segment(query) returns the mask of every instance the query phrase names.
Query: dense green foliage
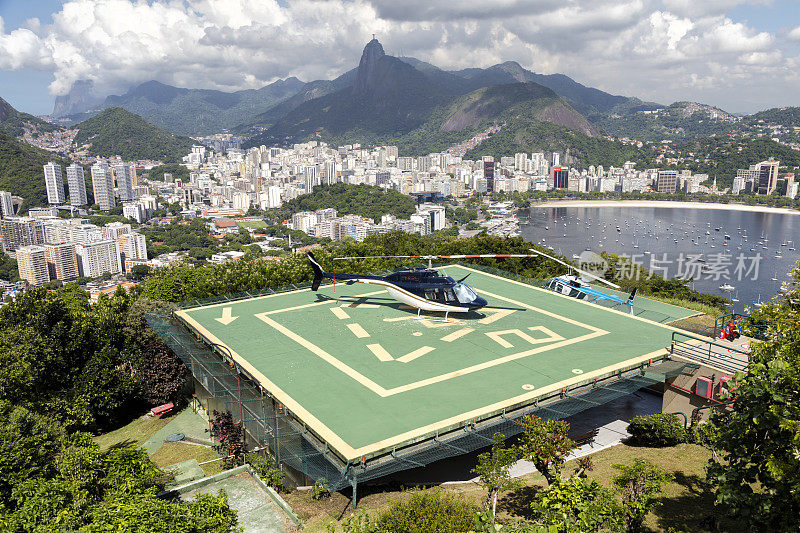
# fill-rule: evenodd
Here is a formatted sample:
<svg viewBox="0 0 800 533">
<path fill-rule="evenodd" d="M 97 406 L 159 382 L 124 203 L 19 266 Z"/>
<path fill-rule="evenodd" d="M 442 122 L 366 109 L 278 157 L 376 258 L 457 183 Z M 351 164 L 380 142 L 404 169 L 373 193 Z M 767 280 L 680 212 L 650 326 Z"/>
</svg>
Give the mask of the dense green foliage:
<svg viewBox="0 0 800 533">
<path fill-rule="evenodd" d="M 164 181 L 164 174 L 168 173 L 172 175 L 173 181 L 180 179 L 183 183 L 187 183 L 189 180 L 189 169 L 184 165 L 176 163 L 166 163 L 152 168 L 145 173 L 145 178 L 156 181 Z"/>
<path fill-rule="evenodd" d="M 11 281 L 15 281 L 20 279 L 16 260 L 4 253 L 0 253 L 0 280 Z"/>
<path fill-rule="evenodd" d="M 266 213 L 267 217 L 278 223 L 291 218 L 291 214 L 303 211 L 313 211 L 325 208 L 333 208 L 337 210 L 339 215 L 354 214 L 370 218 L 378 222 L 383 215 L 392 214 L 398 217 L 408 219 L 415 210 L 415 203 L 413 199 L 396 191 L 383 189 L 365 184 L 357 185 L 352 185 L 341 183 L 336 183 L 331 185 L 323 185 L 315 187 L 312 193 L 299 196 L 283 204 L 280 208 L 268 210 Z"/>
<path fill-rule="evenodd" d="M 478 508 L 461 497 L 439 490 L 430 492 L 413 491 L 374 518 L 367 515 L 354 515 L 344 522 L 343 529 L 344 533 L 387 533 L 391 532 L 416 533 L 469 533 L 473 528 Z"/>
<path fill-rule="evenodd" d="M 24 202 L 20 208 L 20 214 L 29 208 L 48 204 L 44 178 L 43 165 L 50 161 L 60 162 L 65 167 L 65 162 L 53 156 L 50 152 L 36 148 L 17 140 L 0 130 L 0 190 L 8 191 L 23 198 Z"/>
<path fill-rule="evenodd" d="M 191 256 L 198 256 L 197 249 L 204 250 L 208 256 L 218 251 L 218 242 L 210 236 L 206 221 L 199 219 L 195 219 L 190 222 L 176 221 L 152 227 L 144 227 L 139 231 L 146 236 L 148 247 L 148 256 L 151 257 L 179 250 L 188 250 Z"/>
<path fill-rule="evenodd" d="M 549 485 L 547 489 L 536 494 L 532 507 L 533 523 L 544 528 L 538 531 L 558 533 L 586 533 L 602 531 L 621 531 L 624 514 L 622 506 L 614 497 L 612 491 L 602 486 L 598 482 L 577 476 L 572 476 L 566 480 L 560 479 Z"/>
<path fill-rule="evenodd" d="M 164 489 L 164 484 L 169 478 L 151 462 L 144 451 L 124 446 L 102 452 L 87 433 L 75 433 L 67 437 L 52 420 L 19 407 L 6 411 L 0 424 L 0 469 L 10 466 L 14 468 L 13 475 L 3 477 L 4 505 L 0 506 L 0 530 L 11 532 L 26 532 L 63 531 L 151 533 L 155 531 L 179 531 L 189 533 L 225 533 L 236 530 L 237 516 L 228 506 L 224 492 L 217 496 L 201 495 L 191 502 L 179 503 L 159 499 L 156 495 Z"/>
<path fill-rule="evenodd" d="M 673 446 L 686 440 L 686 432 L 684 427 L 677 415 L 664 413 L 658 413 L 649 415 L 639 416 L 632 418 L 627 428 L 628 433 L 630 433 L 634 442 L 640 445 L 647 446 Z"/>
<path fill-rule="evenodd" d="M 105 157 L 121 156 L 125 160 L 158 160 L 166 162 L 180 162 L 182 157 L 189 153 L 194 142 L 190 138 L 177 136 L 152 125 L 137 115 L 118 107 L 112 107 L 75 126 L 79 131 L 74 140 L 78 147 L 89 143 L 89 154 Z"/>
<path fill-rule="evenodd" d="M 743 528 L 765 531 L 796 531 L 800 526 L 800 457 L 800 335 L 797 326 L 800 320 L 800 267 L 795 267 L 790 274 L 791 281 L 782 296 L 753 312 L 753 318 L 768 324 L 768 334 L 773 340 L 755 344 L 750 357 L 750 364 L 746 372 L 736 374 L 727 400 L 733 408 L 716 410 L 710 419 L 716 431 L 712 432 L 711 446 L 716 452 L 708 468 L 708 479 L 716 487 L 717 501 L 727 506 L 732 516 L 741 522 Z"/>
</svg>

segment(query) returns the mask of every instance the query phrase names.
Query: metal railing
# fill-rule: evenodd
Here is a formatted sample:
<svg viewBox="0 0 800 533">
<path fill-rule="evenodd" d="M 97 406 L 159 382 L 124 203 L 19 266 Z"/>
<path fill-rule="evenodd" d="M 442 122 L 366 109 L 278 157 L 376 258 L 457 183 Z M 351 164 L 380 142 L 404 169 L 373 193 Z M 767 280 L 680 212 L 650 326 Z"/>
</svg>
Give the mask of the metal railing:
<svg viewBox="0 0 800 533">
<path fill-rule="evenodd" d="M 749 352 L 730 346 L 711 341 L 709 339 L 675 331 L 672 335 L 670 350 L 672 354 L 716 367 L 730 372 L 745 371 L 749 363 Z"/>
</svg>

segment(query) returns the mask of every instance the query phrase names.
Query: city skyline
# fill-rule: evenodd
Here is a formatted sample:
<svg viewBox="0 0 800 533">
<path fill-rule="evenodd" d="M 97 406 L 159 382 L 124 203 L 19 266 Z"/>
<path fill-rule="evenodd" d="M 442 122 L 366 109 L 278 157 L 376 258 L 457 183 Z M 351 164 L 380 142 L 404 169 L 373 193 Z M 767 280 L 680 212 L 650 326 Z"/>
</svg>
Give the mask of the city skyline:
<svg viewBox="0 0 800 533">
<path fill-rule="evenodd" d="M 482 2 L 461 6 L 432 2 L 397 5 L 379 0 L 349 2 L 330 0 L 318 2 L 220 2 L 215 0 L 174 3 L 119 0 L 72 0 L 20 5 L 0 1 L 0 95 L 20 109 L 39 114 L 51 111 L 54 95 L 66 93 L 74 81 L 85 78 L 94 81 L 99 95 L 124 92 L 130 86 L 152 79 L 181 87 L 232 90 L 260 87 L 276 79 L 295 76 L 305 81 L 332 78 L 353 67 L 362 46 L 375 32 L 390 54 L 416 57 L 446 69 L 486 66 L 512 60 L 539 73 L 564 73 L 584 84 L 613 93 L 666 103 L 687 99 L 715 105 L 732 112 L 747 112 L 794 104 L 800 81 L 800 28 L 789 21 L 800 21 L 800 6 L 787 0 L 719 0 L 696 5 L 683 0 L 570 1 L 557 3 L 549 0 Z M 116 21 L 140 20 L 136 30 Z"/>
</svg>

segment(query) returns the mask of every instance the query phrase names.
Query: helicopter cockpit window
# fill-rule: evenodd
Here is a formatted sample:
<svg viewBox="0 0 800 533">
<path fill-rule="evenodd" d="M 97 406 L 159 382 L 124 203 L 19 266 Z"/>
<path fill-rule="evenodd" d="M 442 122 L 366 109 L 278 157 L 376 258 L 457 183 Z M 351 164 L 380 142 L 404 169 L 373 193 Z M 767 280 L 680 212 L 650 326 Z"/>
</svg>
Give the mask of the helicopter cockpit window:
<svg viewBox="0 0 800 533">
<path fill-rule="evenodd" d="M 456 301 L 456 297 L 453 290 L 451 289 L 444 289 L 444 300 L 447 302 L 452 302 Z"/>
<path fill-rule="evenodd" d="M 474 290 L 468 285 L 464 283 L 458 283 L 452 288 L 459 302 L 464 303 L 468 303 L 474 301 L 478 297 Z"/>
</svg>

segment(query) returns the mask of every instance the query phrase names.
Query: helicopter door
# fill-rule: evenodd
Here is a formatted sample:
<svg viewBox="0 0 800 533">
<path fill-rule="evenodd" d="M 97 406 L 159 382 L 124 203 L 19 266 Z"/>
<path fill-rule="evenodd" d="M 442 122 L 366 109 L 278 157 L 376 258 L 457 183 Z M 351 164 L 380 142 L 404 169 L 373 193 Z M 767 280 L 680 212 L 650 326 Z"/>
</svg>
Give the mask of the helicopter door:
<svg viewBox="0 0 800 533">
<path fill-rule="evenodd" d="M 424 293 L 425 297 L 427 300 L 436 301 L 439 299 L 437 294 L 437 290 L 433 289 L 426 289 Z"/>
</svg>

